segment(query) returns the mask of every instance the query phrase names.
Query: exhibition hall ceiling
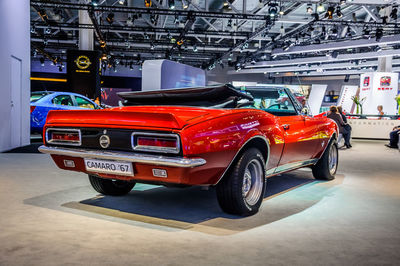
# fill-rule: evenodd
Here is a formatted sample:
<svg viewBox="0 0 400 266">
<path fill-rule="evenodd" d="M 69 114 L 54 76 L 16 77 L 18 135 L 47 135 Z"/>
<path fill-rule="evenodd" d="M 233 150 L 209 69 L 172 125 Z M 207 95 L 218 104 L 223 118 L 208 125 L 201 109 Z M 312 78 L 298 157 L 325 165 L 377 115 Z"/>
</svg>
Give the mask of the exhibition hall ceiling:
<svg viewBox="0 0 400 266">
<path fill-rule="evenodd" d="M 45 1 L 31 0 L 31 26 L 32 60 L 52 60 L 57 67 L 65 64 L 66 50 L 79 48 L 80 35 L 83 29 L 93 29 L 95 36 L 95 49 L 102 51 L 105 67 L 114 68 L 118 65 L 129 68 L 149 59 L 169 59 L 209 70 L 228 67 L 249 73 L 265 73 L 278 74 L 286 71 L 304 75 L 314 72 L 322 75 L 340 71 L 373 71 L 377 69 L 378 57 L 393 56 L 393 67 L 400 66 L 400 34 L 398 12 L 399 1 L 389 0 L 374 1 L 370 0 L 300 1 L 287 0 L 279 1 L 247 0 L 160 0 L 131 0 Z M 87 23 L 82 23 L 83 19 L 79 20 L 79 14 L 90 18 Z"/>
</svg>

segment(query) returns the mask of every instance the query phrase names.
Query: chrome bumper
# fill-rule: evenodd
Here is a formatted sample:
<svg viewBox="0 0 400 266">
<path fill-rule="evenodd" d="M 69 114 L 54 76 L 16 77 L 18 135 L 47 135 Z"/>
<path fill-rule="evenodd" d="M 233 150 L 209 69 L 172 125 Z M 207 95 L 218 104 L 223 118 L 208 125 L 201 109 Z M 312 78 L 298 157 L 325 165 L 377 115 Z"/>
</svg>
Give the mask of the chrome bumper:
<svg viewBox="0 0 400 266">
<path fill-rule="evenodd" d="M 84 158 L 100 159 L 120 161 L 124 161 L 133 162 L 156 165 L 176 167 L 183 167 L 187 168 L 200 166 L 205 164 L 206 160 L 199 158 L 194 158 L 172 157 L 160 155 L 155 155 L 141 154 L 128 152 L 112 151 L 90 150 L 67 148 L 53 147 L 49 147 L 41 145 L 38 150 L 43 153 L 54 155 L 59 155 L 75 157 Z"/>
</svg>

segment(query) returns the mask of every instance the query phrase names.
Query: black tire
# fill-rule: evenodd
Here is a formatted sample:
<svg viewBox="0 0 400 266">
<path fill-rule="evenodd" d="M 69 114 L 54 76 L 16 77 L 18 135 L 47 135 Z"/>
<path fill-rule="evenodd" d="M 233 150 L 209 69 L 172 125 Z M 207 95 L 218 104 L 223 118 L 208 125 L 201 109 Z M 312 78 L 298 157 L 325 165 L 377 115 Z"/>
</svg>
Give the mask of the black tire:
<svg viewBox="0 0 400 266">
<path fill-rule="evenodd" d="M 318 161 L 312 168 L 312 172 L 315 179 L 320 180 L 334 180 L 338 165 L 338 146 L 336 142 L 337 141 L 332 140 L 328 145 L 322 156 Z M 332 158 L 333 155 L 336 158 Z M 333 163 L 332 160 L 336 160 Z"/>
<path fill-rule="evenodd" d="M 250 148 L 242 153 L 239 158 L 224 177 L 218 184 L 216 189 L 218 202 L 222 210 L 227 213 L 236 215 L 247 216 L 257 213 L 263 200 L 266 185 L 265 170 L 265 160 L 259 150 L 255 148 Z"/>
<path fill-rule="evenodd" d="M 93 188 L 98 192 L 105 195 L 119 196 L 124 195 L 130 192 L 135 185 L 137 183 L 124 181 L 119 180 L 103 179 L 93 175 L 89 175 L 89 180 Z"/>
</svg>

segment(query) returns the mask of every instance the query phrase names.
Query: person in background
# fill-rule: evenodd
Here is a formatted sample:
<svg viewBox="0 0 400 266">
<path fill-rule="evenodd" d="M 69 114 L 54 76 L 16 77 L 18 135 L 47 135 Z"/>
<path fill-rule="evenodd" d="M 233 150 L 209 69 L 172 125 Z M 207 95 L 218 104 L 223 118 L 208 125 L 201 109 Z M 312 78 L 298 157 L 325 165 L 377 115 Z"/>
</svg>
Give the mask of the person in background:
<svg viewBox="0 0 400 266">
<path fill-rule="evenodd" d="M 352 147 L 350 143 L 350 134 L 345 128 L 345 127 L 347 124 L 343 121 L 342 117 L 338 112 L 338 110 L 336 106 L 331 106 L 330 109 L 330 113 L 326 116 L 329 118 L 335 121 L 337 124 L 339 128 L 339 133 L 342 134 L 343 137 L 345 141 L 345 144 L 346 148 L 350 148 Z"/>
<path fill-rule="evenodd" d="M 344 127 L 346 131 L 347 131 L 349 135 L 349 139 L 351 139 L 351 133 L 352 129 L 351 125 L 348 124 L 347 118 L 343 112 L 342 107 L 343 106 L 337 106 L 338 113 L 340 114 L 342 118 L 344 123 L 345 123 L 345 126 Z"/>
<path fill-rule="evenodd" d="M 400 126 L 395 126 L 397 127 L 394 127 L 392 132 L 390 132 L 390 143 L 384 145 L 390 148 L 399 148 L 398 146 L 400 130 Z"/>
<path fill-rule="evenodd" d="M 377 106 L 378 114 L 380 117 L 377 119 L 382 119 L 382 117 L 384 114 L 383 110 L 383 106 L 381 105 L 379 105 Z"/>
</svg>

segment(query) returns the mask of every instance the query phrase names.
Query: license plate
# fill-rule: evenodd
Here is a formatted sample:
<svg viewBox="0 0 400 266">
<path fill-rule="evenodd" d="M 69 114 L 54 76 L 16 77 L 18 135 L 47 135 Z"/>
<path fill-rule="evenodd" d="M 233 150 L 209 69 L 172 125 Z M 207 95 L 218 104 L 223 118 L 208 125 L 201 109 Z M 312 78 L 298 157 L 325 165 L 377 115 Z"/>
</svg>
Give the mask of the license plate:
<svg viewBox="0 0 400 266">
<path fill-rule="evenodd" d="M 113 161 L 107 160 L 85 159 L 84 159 L 86 170 L 91 172 L 104 173 L 119 175 L 133 176 L 134 175 L 133 170 L 132 163 L 128 162 Z"/>
</svg>

